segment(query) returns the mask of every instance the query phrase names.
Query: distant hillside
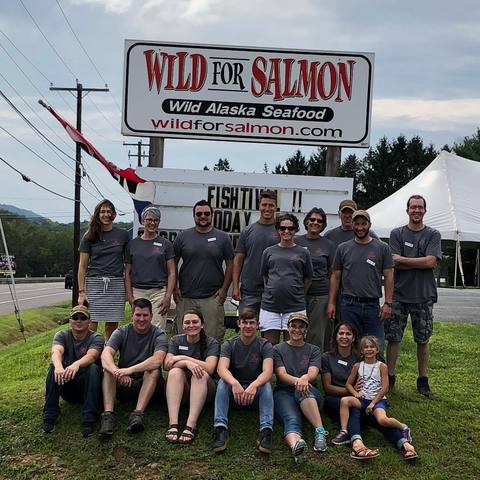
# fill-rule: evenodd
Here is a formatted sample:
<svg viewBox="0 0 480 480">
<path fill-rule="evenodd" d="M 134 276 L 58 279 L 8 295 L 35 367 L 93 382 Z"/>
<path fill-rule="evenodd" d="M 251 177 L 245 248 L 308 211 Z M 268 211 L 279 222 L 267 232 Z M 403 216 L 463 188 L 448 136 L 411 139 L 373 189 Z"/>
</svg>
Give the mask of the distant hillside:
<svg viewBox="0 0 480 480">
<path fill-rule="evenodd" d="M 39 215 L 32 211 L 24 209 L 19 208 L 11 205 L 5 204 L 0 204 L 0 210 L 5 210 L 13 213 L 17 215 L 21 215 L 36 222 L 42 222 L 46 219 L 40 215 Z"/>
</svg>

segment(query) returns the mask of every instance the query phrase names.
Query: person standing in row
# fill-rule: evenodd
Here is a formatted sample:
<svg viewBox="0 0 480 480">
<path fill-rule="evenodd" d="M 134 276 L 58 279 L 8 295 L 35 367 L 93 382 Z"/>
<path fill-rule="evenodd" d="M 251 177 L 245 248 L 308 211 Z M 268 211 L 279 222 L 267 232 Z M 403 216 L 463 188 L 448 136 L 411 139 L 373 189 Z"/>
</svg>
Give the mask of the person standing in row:
<svg viewBox="0 0 480 480">
<path fill-rule="evenodd" d="M 235 249 L 235 255 L 233 265 L 232 284 L 233 288 L 232 295 L 233 299 L 240 301 L 239 309 L 240 313 L 247 306 L 259 311 L 261 302 L 262 293 L 264 288 L 263 279 L 259 268 L 263 252 L 268 247 L 277 244 L 279 240 L 278 234 L 275 228 L 276 198 L 275 192 L 268 190 L 264 190 L 261 195 L 259 204 L 260 216 L 259 220 L 245 228 L 241 233 Z"/>
<path fill-rule="evenodd" d="M 280 243 L 267 248 L 263 253 L 261 264 L 261 272 L 264 278 L 265 287 L 262 297 L 259 319 L 262 336 L 274 345 L 280 342 L 280 334 L 283 332 L 284 340 L 288 340 L 287 322 L 290 314 L 296 312 L 306 313 L 306 304 L 305 293 L 310 286 L 313 275 L 313 268 L 310 254 L 307 249 L 298 245 L 294 242 L 294 235 L 299 229 L 298 219 L 295 215 L 289 213 L 278 216 L 275 225 L 280 237 Z"/>
<path fill-rule="evenodd" d="M 419 393 L 428 397 L 432 394 L 428 381 L 429 339 L 433 331 L 433 305 L 437 300 L 437 291 L 434 274 L 434 269 L 442 256 L 441 247 L 441 236 L 437 230 L 424 225 L 423 220 L 426 210 L 426 201 L 421 195 L 412 195 L 407 202 L 408 225 L 393 229 L 390 235 L 390 247 L 395 265 L 395 283 L 393 301 L 393 316 L 384 323 L 385 335 L 387 342 L 387 361 L 390 389 L 395 385 L 396 363 L 400 348 L 400 343 L 410 314 L 414 339 L 417 345 L 417 360 L 418 368 L 417 389 Z"/>
<path fill-rule="evenodd" d="M 166 314 L 170 307 L 172 297 L 176 282 L 175 256 L 172 243 L 158 234 L 158 230 L 161 218 L 161 212 L 157 207 L 150 205 L 143 210 L 141 215 L 142 223 L 145 227 L 143 233 L 138 237 L 129 241 L 126 253 L 126 261 L 125 282 L 128 301 L 132 305 L 134 300 L 138 298 L 146 298 L 151 301 L 153 308 L 153 324 L 160 326 L 164 331 L 166 327 Z"/>
<path fill-rule="evenodd" d="M 205 200 L 201 200 L 193 206 L 194 227 L 183 231 L 177 236 L 174 242 L 174 248 L 177 265 L 181 258 L 182 262 L 179 273 L 179 286 L 176 290 L 177 306 L 177 327 L 180 332 L 182 327 L 183 312 L 192 309 L 200 310 L 205 321 L 205 334 L 222 342 L 225 333 L 224 316 L 224 304 L 231 281 L 234 252 L 230 238 L 227 234 L 213 227 L 213 209 Z M 225 271 L 222 267 L 225 262 Z"/>
<path fill-rule="evenodd" d="M 391 315 L 393 291 L 393 261 L 388 245 L 377 239 L 370 237 L 369 230 L 371 225 L 369 213 L 360 209 L 352 215 L 355 238 L 347 242 L 341 243 L 336 252 L 330 284 L 327 311 L 328 318 L 334 318 L 336 310 L 336 299 L 340 283 L 342 284 L 341 308 L 341 315 L 342 321 L 346 321 L 354 325 L 360 336 L 373 335 L 380 339 L 382 353 L 383 352 L 384 334 L 383 321 Z M 385 300 L 381 308 L 378 301 L 382 296 L 382 274 L 385 280 Z"/>
<path fill-rule="evenodd" d="M 91 329 L 96 331 L 99 322 L 105 323 L 105 340 L 109 338 L 120 322 L 124 321 L 125 309 L 125 295 L 124 272 L 125 251 L 129 238 L 128 231 L 112 226 L 117 213 L 112 202 L 108 200 L 102 200 L 95 208 L 88 229 L 80 243 L 79 249 L 80 255 L 78 273 L 78 285 L 79 291 L 78 304 L 88 305 L 91 317 Z"/>
<path fill-rule="evenodd" d="M 327 225 L 327 219 L 326 214 L 323 209 L 315 207 L 308 212 L 304 219 L 304 225 L 307 231 L 305 235 L 295 237 L 295 242 L 299 245 L 307 248 L 311 255 L 313 267 L 313 280 L 306 297 L 307 305 L 307 315 L 309 319 L 309 326 L 306 339 L 307 342 L 318 346 L 323 354 L 328 347 L 332 332 L 331 321 L 327 316 L 326 312 L 329 284 L 329 279 L 334 258 L 335 250 L 333 243 L 320 235 Z"/>
</svg>

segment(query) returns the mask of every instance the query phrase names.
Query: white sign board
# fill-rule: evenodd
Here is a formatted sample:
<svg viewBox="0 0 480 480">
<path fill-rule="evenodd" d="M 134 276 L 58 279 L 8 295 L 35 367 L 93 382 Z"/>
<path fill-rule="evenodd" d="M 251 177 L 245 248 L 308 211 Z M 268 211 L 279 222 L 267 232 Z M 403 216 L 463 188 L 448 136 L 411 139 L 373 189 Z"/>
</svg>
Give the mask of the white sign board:
<svg viewBox="0 0 480 480">
<path fill-rule="evenodd" d="M 274 143 L 368 147 L 370 132 L 374 53 L 329 52 L 204 45 L 126 40 L 125 44 L 122 134 L 126 135 Z"/>
<path fill-rule="evenodd" d="M 228 233 L 235 245 L 241 230 L 259 219 L 259 201 L 261 192 L 266 189 L 276 190 L 278 211 L 283 213 L 292 212 L 298 217 L 303 230 L 303 218 L 312 207 L 322 207 L 327 214 L 328 229 L 338 224 L 337 212 L 340 201 L 347 198 L 351 198 L 353 182 L 352 178 L 298 176 L 294 175 L 278 175 L 232 172 L 216 172 L 163 168 L 139 167 L 136 171 L 139 176 L 148 181 L 140 186 L 150 193 L 143 200 L 157 205 L 162 213 L 160 228 L 161 235 L 173 241 L 180 230 L 194 226 L 192 206 L 199 200 L 205 199 L 214 209 L 214 226 Z M 134 218 L 134 233 L 139 228 L 139 210 Z"/>
</svg>

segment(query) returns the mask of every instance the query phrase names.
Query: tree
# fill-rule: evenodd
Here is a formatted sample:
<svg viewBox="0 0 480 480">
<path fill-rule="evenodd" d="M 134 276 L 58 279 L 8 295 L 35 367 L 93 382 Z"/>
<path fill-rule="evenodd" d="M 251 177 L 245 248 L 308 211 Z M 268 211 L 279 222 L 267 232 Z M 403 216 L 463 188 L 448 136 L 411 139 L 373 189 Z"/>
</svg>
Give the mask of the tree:
<svg viewBox="0 0 480 480">
<path fill-rule="evenodd" d="M 454 153 L 465 158 L 472 159 L 470 160 L 480 161 L 480 128 L 477 128 L 476 133 L 469 137 L 465 137 L 460 143 L 454 143 L 453 149 Z"/>
<path fill-rule="evenodd" d="M 228 159 L 227 161 L 227 158 L 221 159 L 223 158 L 219 158 L 219 159 L 212 169 L 215 171 L 230 171 L 230 172 L 234 171 L 232 167 L 231 169 Z"/>
<path fill-rule="evenodd" d="M 358 197 L 359 177 L 362 165 L 362 163 L 355 154 L 349 154 L 346 158 L 340 165 L 337 173 L 338 177 L 346 177 L 353 178 L 353 193 L 352 195 L 354 200 L 358 202 Z"/>
<path fill-rule="evenodd" d="M 317 149 L 312 152 L 307 163 L 307 175 L 316 176 L 325 176 L 327 151 L 326 147 L 317 147 Z"/>
<path fill-rule="evenodd" d="M 263 172 L 266 174 L 270 173 L 268 171 L 268 167 L 267 162 L 264 162 Z"/>
<path fill-rule="evenodd" d="M 302 153 L 298 148 L 292 156 L 286 159 L 285 166 L 278 164 L 275 168 L 274 173 L 281 174 L 303 175 L 307 175 L 307 161 Z"/>
</svg>

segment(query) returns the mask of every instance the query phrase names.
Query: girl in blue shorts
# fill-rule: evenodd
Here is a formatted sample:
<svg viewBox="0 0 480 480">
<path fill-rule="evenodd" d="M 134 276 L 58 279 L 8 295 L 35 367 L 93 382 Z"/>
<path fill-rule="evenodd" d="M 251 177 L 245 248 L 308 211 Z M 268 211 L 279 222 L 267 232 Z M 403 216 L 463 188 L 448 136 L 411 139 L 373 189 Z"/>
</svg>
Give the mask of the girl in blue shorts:
<svg viewBox="0 0 480 480">
<path fill-rule="evenodd" d="M 340 405 L 340 417 L 342 432 L 346 432 L 349 418 L 349 408 L 352 407 L 363 410 L 368 415 L 373 415 L 380 426 L 387 427 L 396 428 L 401 430 L 404 437 L 408 442 L 412 442 L 410 429 L 407 425 L 392 417 L 388 417 L 386 413 L 387 403 L 385 395 L 389 387 L 387 366 L 379 360 L 379 354 L 380 348 L 378 339 L 373 336 L 366 336 L 361 339 L 360 346 L 360 351 L 362 356 L 362 360 L 354 365 L 345 386 L 352 396 L 342 397 Z"/>
</svg>

